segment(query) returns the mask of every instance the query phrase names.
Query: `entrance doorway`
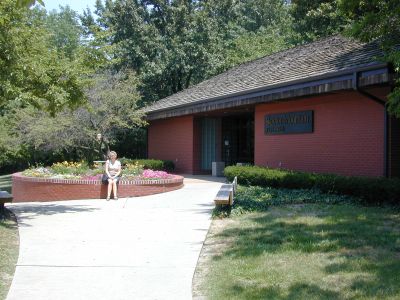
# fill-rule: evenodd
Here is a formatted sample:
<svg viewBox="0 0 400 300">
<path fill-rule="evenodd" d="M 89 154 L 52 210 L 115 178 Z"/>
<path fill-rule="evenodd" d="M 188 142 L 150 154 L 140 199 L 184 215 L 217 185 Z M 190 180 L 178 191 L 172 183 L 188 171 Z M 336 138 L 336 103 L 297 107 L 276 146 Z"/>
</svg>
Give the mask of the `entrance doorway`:
<svg viewBox="0 0 400 300">
<path fill-rule="evenodd" d="M 238 163 L 254 164 L 254 112 L 244 114 L 235 112 L 229 115 L 208 117 L 204 117 L 200 119 L 200 158 L 199 166 L 202 173 L 211 171 L 212 161 L 221 161 L 225 162 L 225 166 L 234 165 Z"/>
<path fill-rule="evenodd" d="M 223 117 L 222 120 L 222 149 L 222 161 L 224 161 L 226 166 L 231 165 L 236 165 L 237 163 L 254 164 L 254 114 L 248 114 L 246 115 L 242 115 Z"/>
</svg>

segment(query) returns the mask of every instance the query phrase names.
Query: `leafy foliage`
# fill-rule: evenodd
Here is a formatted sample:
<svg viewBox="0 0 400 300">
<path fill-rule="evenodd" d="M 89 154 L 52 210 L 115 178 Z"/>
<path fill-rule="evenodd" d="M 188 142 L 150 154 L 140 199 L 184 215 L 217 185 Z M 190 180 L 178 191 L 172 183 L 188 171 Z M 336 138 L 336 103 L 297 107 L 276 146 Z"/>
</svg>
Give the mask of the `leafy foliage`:
<svg viewBox="0 0 400 300">
<path fill-rule="evenodd" d="M 233 166 L 225 168 L 224 174 L 230 182 L 237 175 L 239 184 L 254 185 L 265 187 L 297 189 L 317 189 L 325 193 L 332 193 L 340 195 L 347 195 L 361 198 L 365 203 L 374 205 L 379 204 L 386 204 L 399 205 L 400 201 L 400 179 L 377 178 L 361 177 L 352 177 L 329 174 L 321 174 L 300 172 L 278 169 L 272 169 L 261 167 L 243 166 Z"/>
<path fill-rule="evenodd" d="M 102 141 L 108 149 L 110 143 L 115 143 L 118 133 L 134 128 L 143 124 L 140 113 L 136 112 L 136 102 L 139 97 L 136 91 L 137 78 L 130 72 L 126 73 L 120 72 L 116 74 L 104 73 L 93 76 L 91 85 L 86 91 L 88 103 L 84 106 L 72 111 L 67 109 L 58 113 L 55 118 L 31 106 L 14 108 L 1 118 L 6 126 L 7 131 L 14 134 L 7 135 L 4 144 L 12 148 L 21 149 L 27 148 L 34 153 L 42 151 L 63 154 L 68 158 L 84 157 L 90 161 L 100 157 L 92 157 L 96 153 L 100 154 L 102 146 L 97 139 L 97 134 L 102 133 Z"/>
<path fill-rule="evenodd" d="M 104 165 L 100 163 L 94 163 L 91 167 L 87 162 L 81 161 L 79 162 L 67 161 L 53 163 L 50 167 L 32 167 L 23 171 L 22 175 L 29 177 L 49 178 L 68 179 L 101 180 L 102 175 L 105 172 Z M 135 180 L 139 179 L 143 180 L 158 179 L 168 179 L 174 176 L 164 171 L 153 170 L 146 168 L 137 161 L 132 162 L 134 163 L 127 163 L 123 166 L 121 176 L 122 180 Z"/>
<path fill-rule="evenodd" d="M 0 166 L 3 172 L 7 170 L 7 165 L 15 169 L 20 169 L 28 163 L 43 162 L 49 163 L 62 159 L 92 159 L 95 152 L 99 152 L 110 143 L 115 143 L 119 137 L 126 136 L 126 132 L 144 124 L 139 114 L 135 112 L 137 100 L 139 96 L 136 90 L 138 80 L 132 71 L 113 72 L 105 70 L 106 52 L 86 34 L 79 22 L 77 13 L 67 7 L 61 7 L 59 12 L 55 11 L 48 13 L 39 8 L 28 9 L 24 6 L 18 6 L 12 1 L 7 0 L 0 3 L 0 66 L 0 122 Z M 97 145 L 96 133 L 103 133 L 102 145 Z M 144 136 L 134 130 L 139 137 Z"/>
<path fill-rule="evenodd" d="M 294 0 L 291 9 L 291 13 L 296 22 L 293 22 L 293 27 L 296 34 L 294 39 L 295 43 L 311 42 L 319 38 L 325 37 L 342 32 L 345 27 L 350 21 L 338 8 L 339 5 L 337 0 Z"/>
<path fill-rule="evenodd" d="M 322 0 L 246 0 L 169 1 L 151 0 L 97 0 L 94 15 L 88 10 L 80 16 L 68 7 L 61 7 L 59 11 L 46 12 L 39 4 L 44 5 L 43 1 L 23 0 L 1 0 L 0 8 L 0 166 L 10 163 L 17 165 L 35 161 L 53 161 L 69 159 L 93 158 L 111 144 L 124 156 L 141 156 L 145 151 L 145 135 L 137 108 L 180 91 L 236 65 L 300 44 L 340 32 L 345 32 L 364 41 L 378 40 L 387 54 L 385 60 L 390 61 L 398 74 L 400 69 L 399 38 L 400 1 Z M 400 117 L 400 84 L 397 80 L 396 87 L 389 97 L 389 110 Z M 96 133 L 102 133 L 101 145 L 95 139 Z"/>
<path fill-rule="evenodd" d="M 399 49 L 400 45 L 400 2 L 397 0 L 379 0 L 373 1 L 351 0 L 339 0 L 341 12 L 353 20 L 350 28 L 348 34 L 364 41 L 378 40 L 382 48 L 386 53 L 385 60 L 392 63 L 396 73 L 400 75 L 400 53 Z M 389 111 L 393 114 L 400 118 L 400 80 L 397 78 L 395 89 L 389 96 Z"/>
<path fill-rule="evenodd" d="M 4 209 L 3 215 L 0 219 L 0 246 L 1 250 L 0 261 L 1 268 L 0 269 L 0 276 L 2 279 L 0 282 L 0 298 L 4 300 L 7 296 L 15 271 L 18 258 L 19 250 L 19 241 L 18 226 L 16 218 L 8 209 Z"/>
<path fill-rule="evenodd" d="M 142 167 L 143 169 L 160 170 L 169 171 L 173 171 L 175 167 L 173 162 L 169 160 L 165 160 L 147 159 L 137 159 L 121 158 L 120 160 L 123 165 L 128 165 L 126 166 L 133 165 L 138 165 Z"/>
<path fill-rule="evenodd" d="M 76 107 L 84 102 L 83 86 L 79 79 L 80 70 L 78 65 L 73 64 L 66 58 L 60 55 L 50 43 L 51 38 L 50 34 L 46 29 L 43 22 L 43 12 L 38 9 L 19 8 L 10 0 L 0 1 L 0 70 L 0 110 L 11 101 L 23 105 L 29 104 L 54 114 L 66 107 Z"/>
<path fill-rule="evenodd" d="M 55 173 L 60 174 L 71 174 L 80 175 L 85 174 L 88 172 L 89 168 L 88 164 L 82 161 L 80 162 L 71 162 L 63 161 L 65 162 L 61 162 L 55 163 L 53 164 L 50 169 Z"/>
<path fill-rule="evenodd" d="M 135 163 L 127 163 L 124 167 L 123 171 L 123 175 L 128 175 L 137 176 L 142 174 L 144 169 L 144 166 L 138 163 L 140 162 L 136 161 Z"/>
<path fill-rule="evenodd" d="M 108 50 L 114 67 L 134 69 L 139 77 L 143 104 L 165 97 L 188 87 L 222 71 L 229 67 L 270 53 L 286 46 L 284 39 L 279 37 L 288 29 L 288 9 L 284 1 L 278 0 L 258 1 L 172 1 L 166 2 L 153 0 L 141 1 L 124 1 L 119 0 L 112 2 L 106 1 L 104 6 L 101 0 L 97 2 L 96 13 L 99 17 L 95 20 L 88 11 L 81 19 L 87 31 L 109 46 Z M 277 38 L 282 42 L 272 45 L 265 43 Z M 280 23 L 285 23 L 284 30 L 279 27 Z M 253 35 L 258 41 L 253 43 Z M 274 26 L 275 30 L 265 29 Z"/>
<path fill-rule="evenodd" d="M 79 54 L 78 50 L 81 44 L 81 38 L 83 35 L 83 28 L 79 22 L 79 15 L 73 10 L 68 6 L 64 7 L 60 7 L 60 11 L 50 11 L 45 19 L 45 26 L 50 33 L 50 41 L 53 46 L 61 53 L 67 57 L 72 60 Z"/>
<path fill-rule="evenodd" d="M 239 185 L 237 190 L 233 207 L 229 213 L 229 215 L 238 215 L 250 212 L 258 212 L 267 211 L 272 206 L 312 203 L 327 204 L 350 203 L 357 203 L 358 199 L 343 195 L 339 195 L 327 193 L 324 193 L 317 189 L 291 189 L 254 186 L 243 186 Z M 227 211 L 222 207 L 216 207 L 213 213 L 214 216 L 226 216 Z"/>
<path fill-rule="evenodd" d="M 268 29 L 261 29 L 256 32 L 248 32 L 241 35 L 229 42 L 229 46 L 226 50 L 225 66 L 235 66 L 248 61 L 251 61 L 269 54 L 274 53 L 287 48 L 288 46 L 287 36 L 285 34 L 285 28 L 270 28 Z"/>
<path fill-rule="evenodd" d="M 36 4 L 37 3 L 41 4 L 43 6 L 45 5 L 43 1 L 44 0 L 17 0 L 16 3 L 17 6 L 20 7 L 29 7 Z"/>
</svg>

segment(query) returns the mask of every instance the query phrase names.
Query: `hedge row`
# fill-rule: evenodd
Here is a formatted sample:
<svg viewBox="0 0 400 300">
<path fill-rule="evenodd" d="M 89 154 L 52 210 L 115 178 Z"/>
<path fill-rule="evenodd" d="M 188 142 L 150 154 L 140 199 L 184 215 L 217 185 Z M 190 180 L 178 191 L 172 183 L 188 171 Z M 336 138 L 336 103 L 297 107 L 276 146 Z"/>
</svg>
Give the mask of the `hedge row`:
<svg viewBox="0 0 400 300">
<path fill-rule="evenodd" d="M 121 158 L 120 160 L 122 165 L 129 164 L 133 164 L 137 162 L 144 167 L 144 169 L 160 170 L 167 171 L 169 172 L 174 170 L 175 166 L 173 162 L 169 160 L 165 160 L 147 159 L 137 159 Z"/>
<path fill-rule="evenodd" d="M 235 176 L 237 176 L 239 184 L 281 188 L 300 189 L 309 189 L 316 188 L 323 192 L 354 196 L 360 198 L 365 202 L 369 204 L 391 204 L 400 205 L 400 179 L 391 179 L 380 177 L 370 178 L 372 177 L 353 177 L 330 174 L 321 174 L 300 172 L 278 169 L 272 169 L 254 166 L 231 166 L 225 168 L 224 173 L 228 180 L 232 181 Z"/>
</svg>

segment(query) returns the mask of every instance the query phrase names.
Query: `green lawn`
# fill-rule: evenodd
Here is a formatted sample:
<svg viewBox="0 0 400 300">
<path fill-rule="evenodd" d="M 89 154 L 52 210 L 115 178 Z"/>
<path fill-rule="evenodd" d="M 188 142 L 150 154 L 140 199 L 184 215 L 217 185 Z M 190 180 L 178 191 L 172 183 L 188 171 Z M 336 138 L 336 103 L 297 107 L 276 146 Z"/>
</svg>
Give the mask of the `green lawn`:
<svg viewBox="0 0 400 300">
<path fill-rule="evenodd" d="M 339 201 L 339 204 L 316 203 L 271 205 L 245 213 L 233 213 L 230 218 L 214 219 L 201 254 L 195 277 L 194 296 L 205 296 L 209 299 L 394 299 L 400 299 L 400 213 L 398 209 L 390 208 L 364 207 Z M 240 200 L 234 211 L 244 204 Z"/>
<path fill-rule="evenodd" d="M 17 224 L 13 215 L 6 210 L 6 220 L 0 220 L 0 299 L 5 299 L 7 295 L 13 276 L 15 270 L 15 266 L 17 262 L 19 248 L 19 244 L 18 229 Z M 11 175 L 2 175 L 0 178 L 0 190 L 11 192 Z"/>
<path fill-rule="evenodd" d="M 7 295 L 15 270 L 15 266 L 17 262 L 19 247 L 19 240 L 17 224 L 13 215 L 12 215 L 7 212 L 7 216 L 5 220 L 0 220 L 0 299 L 5 299 Z"/>
<path fill-rule="evenodd" d="M 12 180 L 11 175 L 1 175 L 0 178 L 0 190 L 11 192 Z"/>
</svg>

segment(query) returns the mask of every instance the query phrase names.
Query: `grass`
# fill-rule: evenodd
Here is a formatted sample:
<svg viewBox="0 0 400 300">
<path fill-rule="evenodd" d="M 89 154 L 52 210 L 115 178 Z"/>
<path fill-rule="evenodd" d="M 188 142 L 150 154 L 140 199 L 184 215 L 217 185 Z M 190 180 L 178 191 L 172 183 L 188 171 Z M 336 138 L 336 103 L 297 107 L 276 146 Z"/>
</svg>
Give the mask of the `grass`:
<svg viewBox="0 0 400 300">
<path fill-rule="evenodd" d="M 0 190 L 7 191 L 10 193 L 11 193 L 12 180 L 11 175 L 4 175 L 0 176 Z"/>
<path fill-rule="evenodd" d="M 0 299 L 5 299 L 7 295 L 15 270 L 15 266 L 17 262 L 19 247 L 19 242 L 18 229 L 16 221 L 14 216 L 10 212 L 6 210 L 6 215 L 5 219 L 0 219 Z M 11 193 L 11 189 L 12 183 L 11 175 L 2 175 L 0 178 L 0 190 L 7 191 Z"/>
<path fill-rule="evenodd" d="M 273 190 L 265 190 L 242 188 L 237 197 L 237 206 L 233 208 L 229 218 L 214 219 L 203 249 L 195 275 L 195 283 L 194 296 L 204 296 L 209 299 L 400 299 L 400 213 L 398 209 L 391 208 L 365 207 L 350 202 L 343 198 L 334 199 L 329 195 L 321 194 L 319 199 L 312 191 L 298 191 L 294 194 Z"/>
<path fill-rule="evenodd" d="M 15 270 L 15 266 L 17 262 L 19 247 L 19 240 L 17 224 L 14 216 L 8 211 L 6 211 L 6 217 L 4 220 L 0 220 L 0 299 L 5 299 L 7 295 Z"/>
<path fill-rule="evenodd" d="M 266 187 L 252 186 L 238 186 L 238 189 L 235 195 L 235 203 L 232 210 L 227 206 L 219 206 L 214 209 L 213 214 L 214 217 L 221 217 L 234 216 L 250 212 L 263 211 L 267 211 L 272 206 L 287 204 L 318 203 L 330 204 L 347 203 L 358 203 L 359 199 L 344 195 L 340 195 L 323 193 L 316 189 L 307 190 L 305 189 L 282 189 Z"/>
</svg>

